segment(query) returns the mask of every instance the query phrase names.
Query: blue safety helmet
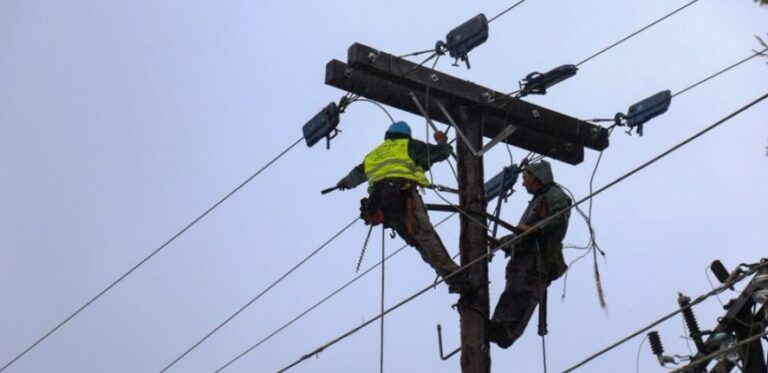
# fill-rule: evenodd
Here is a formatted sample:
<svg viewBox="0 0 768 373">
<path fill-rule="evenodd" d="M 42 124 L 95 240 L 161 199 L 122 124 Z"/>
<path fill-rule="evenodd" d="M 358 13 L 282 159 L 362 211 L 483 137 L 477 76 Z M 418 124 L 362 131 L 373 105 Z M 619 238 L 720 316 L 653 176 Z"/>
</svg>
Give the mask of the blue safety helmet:
<svg viewBox="0 0 768 373">
<path fill-rule="evenodd" d="M 403 121 L 399 121 L 394 123 L 390 126 L 386 132 L 386 133 L 391 134 L 400 134 L 405 135 L 409 137 L 411 136 L 411 130 L 407 123 Z"/>
</svg>

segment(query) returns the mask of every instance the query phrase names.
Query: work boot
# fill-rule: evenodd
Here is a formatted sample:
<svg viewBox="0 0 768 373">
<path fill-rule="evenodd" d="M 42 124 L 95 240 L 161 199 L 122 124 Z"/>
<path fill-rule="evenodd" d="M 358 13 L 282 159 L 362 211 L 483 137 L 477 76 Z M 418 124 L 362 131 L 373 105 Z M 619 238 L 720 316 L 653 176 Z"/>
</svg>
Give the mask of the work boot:
<svg viewBox="0 0 768 373">
<path fill-rule="evenodd" d="M 513 344 L 513 340 L 509 336 L 506 327 L 497 322 L 490 320 L 489 323 L 489 337 L 490 341 L 495 343 L 501 348 L 506 349 Z"/>
</svg>

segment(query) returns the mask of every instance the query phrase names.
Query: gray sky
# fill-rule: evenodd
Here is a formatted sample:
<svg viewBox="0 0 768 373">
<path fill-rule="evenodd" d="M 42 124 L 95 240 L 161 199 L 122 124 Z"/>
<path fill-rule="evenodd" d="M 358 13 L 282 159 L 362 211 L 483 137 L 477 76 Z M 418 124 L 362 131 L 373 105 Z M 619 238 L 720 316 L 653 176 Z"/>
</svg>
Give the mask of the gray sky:
<svg viewBox="0 0 768 373">
<path fill-rule="evenodd" d="M 301 126 L 329 101 L 337 101 L 343 92 L 323 84 L 326 62 L 346 58 L 346 47 L 357 41 L 398 55 L 429 48 L 452 28 L 480 12 L 492 17 L 512 3 L 444 1 L 439 5 L 397 0 L 385 2 L 326 1 L 315 3 L 222 1 L 204 2 L 0 1 L 0 236 L 0 365 L 9 361 L 301 136 Z M 354 218 L 366 188 L 320 196 L 319 190 L 332 185 L 380 141 L 388 120 L 378 107 L 363 103 L 350 106 L 330 151 L 302 144 L 10 368 L 9 372 L 119 372 L 158 371 Z M 590 260 L 579 262 L 569 272 L 567 297 L 561 302 L 562 279 L 550 287 L 548 352 L 550 369 L 558 372 L 676 308 L 677 290 L 693 296 L 710 290 L 704 268 L 717 257 L 730 268 L 766 255 L 768 103 L 763 103 L 596 198 L 593 215 L 599 242 L 608 255 L 600 262 L 609 312 L 598 305 Z M 579 118 L 610 117 L 637 101 L 663 89 L 677 91 L 749 55 L 758 45 L 752 35 L 765 33 L 768 10 L 748 1 L 704 0 L 581 67 L 578 75 L 530 101 Z M 686 2 L 682 1 L 543 1 L 531 0 L 491 24 L 489 41 L 471 53 L 471 71 L 441 59 L 438 70 L 502 91 L 512 91 L 526 74 L 579 61 Z M 359 223 L 171 369 L 180 372 L 212 372 L 352 278 L 367 228 Z M 647 124 L 644 138 L 614 132 L 594 184 L 598 188 L 766 92 L 768 65 L 756 59 L 675 99 L 668 113 Z M 375 271 L 232 365 L 227 371 L 275 371 L 378 313 L 380 274 Z M 386 317 L 386 371 L 459 372 L 458 357 L 443 363 L 437 356 L 436 323 L 443 324 L 446 349 L 458 346 L 458 315 L 450 306 L 458 299 L 442 285 Z M 298 372 L 375 371 L 378 367 L 378 326 L 370 326 L 294 369 Z M 387 262 L 386 303 L 391 306 L 435 280 L 433 272 L 410 247 Z M 492 347 L 493 371 L 541 372 L 540 340 L 533 320 L 523 338 L 508 351 Z M 582 368 L 584 372 L 633 371 L 640 337 Z M 583 165 L 554 164 L 556 179 L 584 197 L 597 153 L 588 150 Z M 669 353 L 688 354 L 680 318 L 657 327 Z M 713 327 L 723 310 L 714 298 L 695 309 L 703 328 Z M 507 152 L 500 146 L 485 157 L 487 178 L 509 163 Z M 504 261 L 499 256 L 491 265 L 492 307 L 503 287 Z M 515 222 L 529 197 L 521 189 L 504 207 L 504 219 Z M 438 228 L 451 253 L 458 247 L 458 218 Z M 584 223 L 573 216 L 566 242 L 582 244 L 589 238 Z M 640 372 L 663 372 L 645 344 L 639 360 Z M 424 139 L 424 121 L 392 108 L 393 116 L 410 122 L 417 137 Z M 362 265 L 365 269 L 381 256 L 378 229 Z M 433 174 L 438 184 L 455 185 L 447 165 L 439 165 Z M 386 239 L 387 253 L 399 248 L 403 241 Z M 517 160 L 527 152 L 513 148 Z M 581 254 L 569 249 L 568 261 Z M 446 215 L 433 212 L 434 223 Z M 430 191 L 426 201 L 439 201 Z"/>
</svg>

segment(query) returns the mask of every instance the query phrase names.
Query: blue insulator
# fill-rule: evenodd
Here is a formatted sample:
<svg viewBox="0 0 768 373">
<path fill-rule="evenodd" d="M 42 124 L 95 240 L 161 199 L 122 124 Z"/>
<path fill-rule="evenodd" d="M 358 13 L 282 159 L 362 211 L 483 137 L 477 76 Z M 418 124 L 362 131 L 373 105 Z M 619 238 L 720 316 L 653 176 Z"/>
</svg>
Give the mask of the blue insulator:
<svg viewBox="0 0 768 373">
<path fill-rule="evenodd" d="M 329 146 L 330 140 L 338 134 L 338 130 L 335 128 L 338 126 L 340 119 L 339 117 L 340 111 L 336 103 L 331 102 L 303 126 L 303 135 L 306 141 L 307 146 L 311 147 L 323 138 L 326 138 Z"/>
</svg>

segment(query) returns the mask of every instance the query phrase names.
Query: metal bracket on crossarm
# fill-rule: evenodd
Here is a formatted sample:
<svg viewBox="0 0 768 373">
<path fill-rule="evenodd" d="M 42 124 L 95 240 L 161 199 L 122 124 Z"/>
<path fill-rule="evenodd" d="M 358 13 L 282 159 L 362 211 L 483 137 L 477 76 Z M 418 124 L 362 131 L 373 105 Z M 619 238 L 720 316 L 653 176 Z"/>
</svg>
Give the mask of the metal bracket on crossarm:
<svg viewBox="0 0 768 373">
<path fill-rule="evenodd" d="M 479 157 L 483 155 L 497 144 L 505 139 L 516 131 L 517 127 L 510 125 L 506 127 L 495 137 L 479 151 L 473 147 L 459 127 L 445 108 L 439 101 L 435 101 L 439 108 L 455 130 L 464 143 L 475 157 Z M 438 131 L 436 126 L 426 112 L 424 108 L 420 103 L 413 92 L 410 92 L 410 96 L 413 101 L 419 110 L 426 119 L 433 131 Z"/>
<path fill-rule="evenodd" d="M 517 130 L 517 126 L 509 125 L 506 127 L 495 137 L 479 151 L 475 150 L 447 110 L 439 101 L 435 101 L 438 107 L 454 128 L 471 152 L 476 157 L 480 157 L 497 144 L 508 137 Z"/>
</svg>

